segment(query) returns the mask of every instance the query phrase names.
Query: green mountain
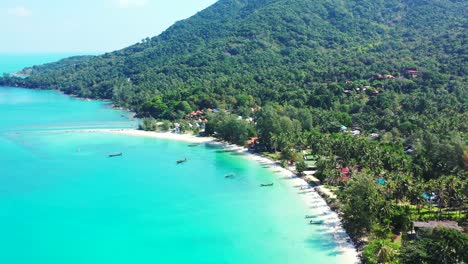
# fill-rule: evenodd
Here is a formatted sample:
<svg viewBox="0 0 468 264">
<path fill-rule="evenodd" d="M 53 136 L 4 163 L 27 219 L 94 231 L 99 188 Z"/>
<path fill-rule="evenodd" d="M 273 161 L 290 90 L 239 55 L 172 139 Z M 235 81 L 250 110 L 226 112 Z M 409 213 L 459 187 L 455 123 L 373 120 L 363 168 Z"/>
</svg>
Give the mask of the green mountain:
<svg viewBox="0 0 468 264">
<path fill-rule="evenodd" d="M 388 89 L 410 90 L 434 83 L 455 82 L 452 92 L 464 83 L 467 69 L 466 37 L 466 18 L 467 2 L 452 0 L 310 0 L 221 0 L 190 18 L 176 23 L 162 34 L 121 50 L 98 56 L 73 57 L 54 63 L 32 67 L 31 77 L 21 80 L 2 79 L 1 84 L 13 83 L 33 88 L 55 88 L 84 97 L 112 99 L 116 104 L 128 107 L 144 115 L 152 115 L 156 117 L 174 118 L 173 112 L 179 109 L 177 102 L 186 100 L 193 109 L 212 107 L 232 109 L 274 102 L 293 105 L 299 107 L 308 106 L 332 109 L 341 104 L 339 96 L 344 89 L 353 88 L 342 85 L 346 80 L 353 81 L 368 80 L 379 74 L 404 75 L 407 69 L 416 69 L 426 82 L 420 80 L 409 82 L 400 81 Z M 167 106 L 150 112 L 143 109 L 144 102 L 151 102 L 158 95 Z"/>
</svg>

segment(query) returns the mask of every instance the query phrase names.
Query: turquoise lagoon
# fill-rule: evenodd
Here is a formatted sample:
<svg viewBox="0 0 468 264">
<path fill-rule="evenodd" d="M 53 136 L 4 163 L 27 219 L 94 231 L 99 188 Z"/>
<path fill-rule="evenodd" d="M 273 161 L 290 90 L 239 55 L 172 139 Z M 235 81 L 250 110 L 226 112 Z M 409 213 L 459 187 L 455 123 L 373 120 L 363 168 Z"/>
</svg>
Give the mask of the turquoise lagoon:
<svg viewBox="0 0 468 264">
<path fill-rule="evenodd" d="M 72 98 L 54 91 L 42 91 L 0 87 L 0 258 L 2 263 L 22 264 L 129 263 L 344 263 L 345 259 L 339 253 L 331 235 L 325 232 L 321 226 L 308 225 L 304 215 L 314 212 L 307 207 L 296 189 L 286 180 L 274 175 L 272 171 L 238 154 L 204 144 L 193 147 L 184 142 L 120 135 L 107 133 L 70 132 L 71 129 L 135 127 L 136 123 L 128 113 L 109 108 L 109 103 Z M 123 152 L 122 157 L 108 158 L 108 153 Z M 262 188 L 258 184 L 274 182 L 274 187 Z M 188 157 L 188 162 L 177 165 L 175 160 Z M 223 175 L 235 173 L 236 178 L 226 179 Z"/>
</svg>

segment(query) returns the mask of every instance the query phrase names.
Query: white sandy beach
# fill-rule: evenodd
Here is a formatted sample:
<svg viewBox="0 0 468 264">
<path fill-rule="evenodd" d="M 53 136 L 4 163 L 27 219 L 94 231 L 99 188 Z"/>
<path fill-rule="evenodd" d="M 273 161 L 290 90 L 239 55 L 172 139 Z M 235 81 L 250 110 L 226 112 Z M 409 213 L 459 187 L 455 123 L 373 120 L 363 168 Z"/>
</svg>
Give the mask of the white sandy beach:
<svg viewBox="0 0 468 264">
<path fill-rule="evenodd" d="M 270 168 L 273 172 L 281 178 L 286 180 L 291 188 L 295 188 L 301 195 L 302 199 L 311 210 L 310 214 L 324 214 L 319 218 L 325 220 L 324 226 L 331 237 L 333 237 L 338 245 L 340 253 L 346 260 L 346 263 L 359 263 L 359 259 L 355 247 L 351 241 L 349 236 L 341 225 L 340 219 L 337 213 L 333 212 L 328 206 L 323 198 L 303 179 L 297 176 L 291 171 L 282 167 L 276 162 L 266 157 L 250 153 L 246 148 L 235 145 L 229 145 L 224 143 L 216 142 L 221 146 L 229 150 L 236 151 L 243 154 L 248 158 Z M 301 190 L 301 187 L 305 187 L 306 189 Z"/>
<path fill-rule="evenodd" d="M 262 156 L 250 153 L 246 148 L 235 145 L 231 145 L 218 141 L 214 138 L 208 137 L 200 137 L 188 134 L 163 133 L 153 132 L 131 129 L 92 129 L 88 130 L 74 130 L 65 132 L 88 133 L 93 132 L 118 134 L 132 136 L 147 137 L 160 139 L 175 140 L 193 143 L 200 143 L 215 144 L 228 150 L 235 151 L 242 154 L 247 158 L 268 167 L 277 175 L 281 178 L 286 180 L 291 188 L 295 188 L 300 194 L 303 200 L 311 211 L 310 214 L 324 214 L 319 218 L 325 220 L 324 226 L 331 237 L 333 237 L 338 245 L 340 253 L 346 260 L 346 263 L 359 263 L 357 252 L 348 235 L 342 226 L 339 216 L 329 208 L 324 199 L 312 188 L 308 184 L 304 179 L 298 177 L 291 171 L 282 167 L 274 161 Z"/>
<path fill-rule="evenodd" d="M 100 129 L 96 130 L 91 130 L 87 132 L 101 132 L 117 134 L 128 135 L 132 136 L 149 137 L 154 138 L 171 140 L 175 140 L 193 143 L 204 143 L 213 142 L 217 139 L 209 137 L 201 137 L 195 136 L 191 134 L 179 134 L 168 132 L 155 132 L 147 131 L 132 129 Z"/>
</svg>

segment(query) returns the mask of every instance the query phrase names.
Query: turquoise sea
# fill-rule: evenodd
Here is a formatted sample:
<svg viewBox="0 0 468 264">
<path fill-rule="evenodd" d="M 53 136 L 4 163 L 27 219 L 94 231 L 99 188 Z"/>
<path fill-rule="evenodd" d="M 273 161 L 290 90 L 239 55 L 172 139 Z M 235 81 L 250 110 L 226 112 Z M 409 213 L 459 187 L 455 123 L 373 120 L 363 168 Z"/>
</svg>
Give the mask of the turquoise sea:
<svg viewBox="0 0 468 264">
<path fill-rule="evenodd" d="M 30 67 L 30 66 L 52 62 L 57 61 L 64 58 L 72 56 L 81 55 L 96 55 L 97 53 L 86 54 L 84 53 L 40 53 L 20 54 L 16 54 L 0 53 L 0 76 L 4 73 L 14 73 L 19 71 L 26 67 Z"/>
<path fill-rule="evenodd" d="M 285 179 L 281 179 L 270 170 L 237 154 L 204 144 L 190 148 L 185 142 L 102 133 L 70 132 L 69 129 L 135 127 L 136 123 L 128 113 L 109 108 L 109 103 L 71 98 L 54 91 L 38 91 L 0 86 L 0 263 L 16 264 L 163 263 L 327 263 L 345 263 L 331 235 L 320 226 L 308 225 L 303 215 L 311 213 L 313 209 L 307 207 L 298 193 Z M 260 188 L 259 183 L 274 182 L 274 187 Z M 106 154 L 122 152 L 122 157 L 109 158 Z M 188 162 L 177 165 L 175 160 L 188 157 Z M 223 176 L 234 172 L 235 178 L 227 179 Z"/>
</svg>

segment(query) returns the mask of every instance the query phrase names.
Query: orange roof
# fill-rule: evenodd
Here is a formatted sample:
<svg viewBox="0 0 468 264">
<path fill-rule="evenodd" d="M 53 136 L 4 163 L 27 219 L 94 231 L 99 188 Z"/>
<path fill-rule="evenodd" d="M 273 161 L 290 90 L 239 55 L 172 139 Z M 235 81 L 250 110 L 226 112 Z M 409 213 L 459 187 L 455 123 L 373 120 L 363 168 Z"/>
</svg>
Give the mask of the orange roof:
<svg viewBox="0 0 468 264">
<path fill-rule="evenodd" d="M 341 173 L 350 173 L 350 172 L 348 167 L 344 167 L 340 169 Z"/>
<path fill-rule="evenodd" d="M 247 143 L 248 145 L 253 144 L 260 138 L 256 137 L 253 137 L 251 138 L 247 141 Z"/>
</svg>

